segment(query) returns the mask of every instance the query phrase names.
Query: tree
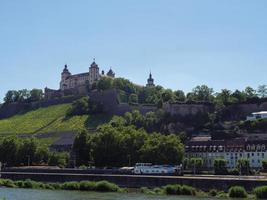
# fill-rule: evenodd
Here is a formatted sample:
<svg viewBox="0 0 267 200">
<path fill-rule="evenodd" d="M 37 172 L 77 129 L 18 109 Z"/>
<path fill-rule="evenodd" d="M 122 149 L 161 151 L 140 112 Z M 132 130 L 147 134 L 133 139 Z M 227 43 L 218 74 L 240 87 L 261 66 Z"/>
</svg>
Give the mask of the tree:
<svg viewBox="0 0 267 200">
<path fill-rule="evenodd" d="M 182 90 L 178 90 L 174 92 L 175 97 L 177 101 L 183 101 L 181 102 L 185 101 L 186 97 L 185 98 L 185 94 Z"/>
<path fill-rule="evenodd" d="M 242 92 L 238 90 L 236 90 L 232 93 L 232 97 L 236 98 L 239 104 L 240 103 L 246 102 L 247 99 L 245 98 L 247 98 L 245 92 Z"/>
<path fill-rule="evenodd" d="M 30 100 L 33 101 L 39 101 L 43 99 L 43 91 L 40 89 L 32 89 L 30 92 Z"/>
<path fill-rule="evenodd" d="M 129 103 L 132 104 L 137 104 L 138 102 L 138 96 L 135 94 L 130 94 L 129 99 Z"/>
<path fill-rule="evenodd" d="M 256 93 L 256 92 L 253 88 L 249 87 L 246 87 L 244 92 L 247 98 L 253 98 L 257 96 Z"/>
<path fill-rule="evenodd" d="M 33 162 L 37 164 L 41 164 L 48 163 L 49 157 L 49 152 L 48 148 L 43 146 L 38 146 L 33 159 Z"/>
<path fill-rule="evenodd" d="M 84 97 L 80 99 L 73 102 L 70 109 L 68 110 L 67 115 L 68 116 L 80 115 L 84 115 L 89 113 L 89 99 L 88 97 Z"/>
<path fill-rule="evenodd" d="M 111 89 L 112 87 L 112 78 L 106 77 L 102 77 L 97 83 L 97 89 L 100 90 L 104 90 Z"/>
<path fill-rule="evenodd" d="M 38 146 L 36 139 L 32 138 L 31 139 L 27 139 L 23 140 L 23 141 L 19 148 L 18 153 L 18 160 L 19 160 L 21 164 L 28 165 L 26 164 L 32 165 L 33 160 L 34 160 L 37 149 L 37 144 Z"/>
<path fill-rule="evenodd" d="M 17 164 L 18 152 L 20 144 L 20 142 L 17 138 L 13 137 L 8 137 L 4 138 L 0 146 L 0 159 L 2 163 L 6 163 L 8 167 L 9 166 L 15 166 L 13 165 Z"/>
<path fill-rule="evenodd" d="M 62 168 L 66 167 L 68 162 L 68 160 L 69 158 L 67 153 L 58 153 L 54 152 L 50 155 L 48 163 L 49 166 L 58 166 Z"/>
<path fill-rule="evenodd" d="M 241 175 L 249 175 L 250 171 L 250 164 L 248 159 L 239 159 L 238 162 L 237 167 Z"/>
<path fill-rule="evenodd" d="M 199 101 L 205 101 L 212 102 L 214 97 L 213 97 L 212 93 L 213 95 L 213 89 L 208 87 L 209 86 L 203 85 L 199 86 L 198 86 L 193 89 L 189 96 L 191 96 L 192 100 Z"/>
<path fill-rule="evenodd" d="M 267 85 L 260 85 L 258 88 L 258 92 L 257 90 L 259 97 L 263 98 L 267 97 Z"/>
<path fill-rule="evenodd" d="M 198 174 L 200 173 L 203 166 L 203 159 L 201 158 L 191 158 L 189 162 L 189 164 L 193 174 Z"/>
<path fill-rule="evenodd" d="M 173 94 L 172 90 L 168 89 L 163 91 L 161 97 L 162 95 L 162 101 L 165 102 L 173 102 L 175 98 L 174 94 Z"/>
<path fill-rule="evenodd" d="M 180 141 L 178 137 L 172 134 L 172 135 L 165 136 L 163 135 L 154 133 L 154 134 L 149 135 L 149 136 L 142 147 L 140 151 L 141 151 L 141 157 L 143 162 L 149 162 L 157 164 L 181 164 L 183 158 L 184 152 L 184 148 Z"/>
<path fill-rule="evenodd" d="M 262 166 L 263 170 L 265 170 L 266 172 L 267 168 L 267 160 L 263 160 L 262 162 Z"/>
<path fill-rule="evenodd" d="M 4 98 L 4 102 L 7 104 L 14 102 L 15 91 L 13 90 L 9 90 L 6 94 Z"/>
<path fill-rule="evenodd" d="M 89 136 L 87 132 L 83 131 L 75 138 L 73 145 L 73 149 L 75 153 L 76 157 L 76 164 L 79 166 L 84 165 L 88 165 L 88 162 L 92 160 L 91 149 L 90 142 L 88 142 L 89 140 Z"/>
<path fill-rule="evenodd" d="M 214 164 L 214 170 L 216 175 L 226 175 L 227 173 L 227 161 L 224 159 L 215 159 Z"/>
</svg>

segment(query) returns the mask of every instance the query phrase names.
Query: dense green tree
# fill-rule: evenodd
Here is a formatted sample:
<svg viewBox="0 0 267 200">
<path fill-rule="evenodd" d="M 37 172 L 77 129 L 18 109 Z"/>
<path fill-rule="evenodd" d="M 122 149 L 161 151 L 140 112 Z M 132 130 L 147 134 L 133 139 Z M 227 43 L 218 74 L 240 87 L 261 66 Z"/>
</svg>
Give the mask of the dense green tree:
<svg viewBox="0 0 267 200">
<path fill-rule="evenodd" d="M 112 87 L 112 85 L 113 79 L 108 77 L 101 77 L 101 78 L 97 83 L 97 89 L 100 90 L 104 90 L 111 89 Z"/>
<path fill-rule="evenodd" d="M 129 99 L 129 103 L 132 104 L 137 104 L 138 102 L 138 96 L 135 94 L 130 94 Z"/>
<path fill-rule="evenodd" d="M 255 90 L 251 87 L 246 87 L 244 93 L 245 93 L 247 98 L 252 98 L 257 97 L 256 90 Z"/>
<path fill-rule="evenodd" d="M 242 175 L 249 175 L 250 173 L 250 164 L 248 159 L 239 159 L 238 162 L 237 167 L 239 171 L 241 174 Z"/>
<path fill-rule="evenodd" d="M 227 161 L 224 159 L 215 159 L 214 164 L 214 170 L 215 174 L 220 175 L 226 175 L 227 173 Z"/>
<path fill-rule="evenodd" d="M 33 101 L 39 101 L 43 99 L 43 91 L 40 89 L 32 89 L 30 92 L 30 100 Z"/>
<path fill-rule="evenodd" d="M 186 100 L 186 98 L 185 93 L 181 90 L 176 90 L 178 91 L 174 91 L 175 98 L 177 101 L 181 101 L 182 102 Z"/>
<path fill-rule="evenodd" d="M 208 87 L 209 86 L 203 85 L 199 86 L 197 86 L 193 89 L 191 93 L 188 94 L 188 98 L 190 98 L 192 100 L 199 101 L 203 101 L 212 102 L 214 97 L 213 96 L 213 89 Z"/>
<path fill-rule="evenodd" d="M 78 166 L 83 165 L 88 165 L 88 162 L 92 160 L 91 150 L 90 146 L 89 137 L 89 135 L 84 131 L 77 135 L 77 136 L 74 141 L 73 148 L 74 151 L 76 156 L 76 163 Z"/>
<path fill-rule="evenodd" d="M 191 169 L 193 174 L 199 174 L 201 172 L 203 165 L 203 159 L 201 158 L 190 158 L 189 165 Z"/>
<path fill-rule="evenodd" d="M 166 91 L 165 89 L 162 93 L 162 101 L 165 102 L 173 102 L 175 100 L 175 96 L 173 92 L 171 91 L 173 90 L 168 89 Z"/>
<path fill-rule="evenodd" d="M 49 151 L 47 147 L 38 145 L 37 150 L 36 148 L 35 154 L 33 160 L 34 163 L 37 164 L 44 164 L 48 163 L 49 157 Z"/>
<path fill-rule="evenodd" d="M 32 164 L 34 160 L 37 149 L 37 144 L 38 146 L 36 139 L 32 138 L 31 139 L 27 139 L 23 140 L 23 141 L 18 150 L 18 159 L 19 163 L 26 165 L 28 165 L 26 164 L 32 165 Z"/>
<path fill-rule="evenodd" d="M 1 143 L 0 148 L 0 161 L 7 164 L 7 166 L 13 166 L 17 164 L 18 153 L 20 145 L 20 141 L 15 137 L 5 137 Z"/>
<path fill-rule="evenodd" d="M 94 160 L 96 166 L 102 166 L 100 167 L 109 166 L 120 166 L 121 163 L 125 163 L 127 161 L 123 160 L 123 159 L 121 155 L 123 154 L 123 148 L 120 141 L 120 133 L 109 125 L 106 125 L 102 126 L 99 132 L 95 134 L 93 138 L 92 139 L 92 153 Z"/>
<path fill-rule="evenodd" d="M 259 97 L 263 98 L 267 97 L 267 85 L 260 85 L 258 88 L 257 92 Z"/>
<path fill-rule="evenodd" d="M 51 153 L 51 154 L 49 158 L 49 161 L 48 162 L 49 166 L 57 166 L 63 168 L 67 166 L 68 161 L 69 157 L 67 153 L 62 152 L 58 153 L 59 152 L 55 152 Z"/>
<path fill-rule="evenodd" d="M 141 149 L 141 155 L 143 162 L 150 162 L 160 164 L 180 164 L 182 161 L 184 148 L 180 141 L 178 137 L 174 135 L 169 135 L 167 136 L 155 133 L 151 134 L 145 142 L 143 147 Z"/>
<path fill-rule="evenodd" d="M 246 102 L 247 98 L 245 92 L 242 92 L 238 90 L 236 90 L 232 93 L 232 97 L 236 98 L 239 104 L 240 103 Z"/>
<path fill-rule="evenodd" d="M 71 108 L 68 110 L 67 115 L 69 116 L 80 115 L 84 115 L 89 113 L 89 99 L 88 97 L 84 97 L 80 99 L 73 102 Z"/>
<path fill-rule="evenodd" d="M 262 163 L 262 169 L 266 171 L 267 169 L 267 160 L 263 160 Z"/>
</svg>

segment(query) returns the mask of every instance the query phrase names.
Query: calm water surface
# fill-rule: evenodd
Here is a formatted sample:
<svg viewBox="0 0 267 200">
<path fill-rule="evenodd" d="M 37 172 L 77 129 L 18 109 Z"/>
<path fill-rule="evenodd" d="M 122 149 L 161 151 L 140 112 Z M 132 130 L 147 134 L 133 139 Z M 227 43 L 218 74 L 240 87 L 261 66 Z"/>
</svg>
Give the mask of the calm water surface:
<svg viewBox="0 0 267 200">
<path fill-rule="evenodd" d="M 1 188 L 0 189 L 0 198 L 4 197 L 8 200 L 126 200 L 124 199 L 131 200 L 178 200 L 176 199 L 183 200 L 203 200 L 208 198 L 180 197 L 182 196 L 161 196 L 147 195 L 132 193 L 128 194 L 112 193 L 100 193 L 86 192 L 64 191 L 39 190 L 23 189 Z"/>
</svg>

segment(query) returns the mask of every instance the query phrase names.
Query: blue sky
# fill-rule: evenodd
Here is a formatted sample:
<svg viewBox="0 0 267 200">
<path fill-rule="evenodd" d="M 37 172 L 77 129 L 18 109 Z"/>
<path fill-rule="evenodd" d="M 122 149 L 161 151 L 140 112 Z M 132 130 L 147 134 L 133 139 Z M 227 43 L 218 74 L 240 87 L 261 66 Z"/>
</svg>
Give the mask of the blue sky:
<svg viewBox="0 0 267 200">
<path fill-rule="evenodd" d="M 261 84 L 267 84 L 267 1 L 263 0 L 147 0 L 99 0 L 95 1 L 85 0 L 47 0 L 43 1 L 29 0 L 0 0 L 0 102 L 8 89 L 37 88 L 59 88 L 60 74 L 65 63 L 68 63 L 71 73 L 86 72 L 94 57 L 101 68 L 107 71 L 111 66 L 118 76 L 127 78 L 139 84 L 145 84 L 150 68 L 156 83 L 168 88 L 189 91 L 197 85 L 206 84 L 218 91 L 223 88 L 236 89 L 242 89 L 248 86 L 256 87 Z"/>
</svg>

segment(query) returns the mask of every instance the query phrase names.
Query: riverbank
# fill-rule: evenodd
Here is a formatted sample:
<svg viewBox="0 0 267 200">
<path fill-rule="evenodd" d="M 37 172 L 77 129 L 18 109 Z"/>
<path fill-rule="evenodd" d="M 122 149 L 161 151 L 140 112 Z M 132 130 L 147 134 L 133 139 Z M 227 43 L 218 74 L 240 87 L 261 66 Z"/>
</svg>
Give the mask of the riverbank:
<svg viewBox="0 0 267 200">
<path fill-rule="evenodd" d="M 255 188 L 252 193 L 248 193 L 243 187 L 237 186 L 231 187 L 227 192 L 219 191 L 212 189 L 208 192 L 205 192 L 199 189 L 186 185 L 179 185 L 167 185 L 163 187 L 158 187 L 150 189 L 144 187 L 133 191 L 149 195 L 155 195 L 159 196 L 164 195 L 176 195 L 202 197 L 208 197 L 225 198 L 232 197 L 230 198 L 260 199 L 267 199 L 267 186 L 259 187 Z M 74 182 L 56 183 L 45 183 L 28 180 L 13 181 L 8 179 L 0 179 L 0 187 L 17 188 L 33 189 L 46 190 L 60 190 L 83 191 L 105 192 L 122 193 L 131 193 L 132 190 L 121 188 L 117 185 L 113 183 L 106 181 L 93 182 L 89 181 Z"/>
</svg>

